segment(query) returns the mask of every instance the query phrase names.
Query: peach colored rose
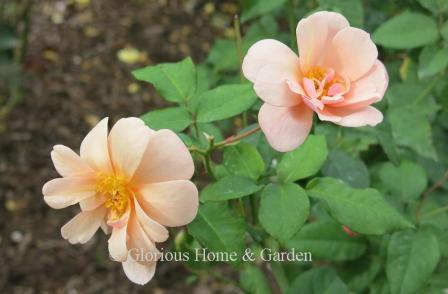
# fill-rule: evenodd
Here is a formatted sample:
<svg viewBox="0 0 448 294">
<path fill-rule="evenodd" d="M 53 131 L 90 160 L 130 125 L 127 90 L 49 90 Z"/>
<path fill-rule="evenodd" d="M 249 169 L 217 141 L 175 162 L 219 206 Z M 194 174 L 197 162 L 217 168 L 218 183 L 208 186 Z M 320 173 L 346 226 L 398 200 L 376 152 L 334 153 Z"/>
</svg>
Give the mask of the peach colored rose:
<svg viewBox="0 0 448 294">
<path fill-rule="evenodd" d="M 105 118 L 98 123 L 83 140 L 80 149 L 80 156 L 69 148 L 61 145 L 54 146 L 51 156 L 56 169 L 61 176 L 46 183 L 43 188 L 44 201 L 53 208 L 59 209 L 79 203 L 81 212 L 61 228 L 62 237 L 72 243 L 86 243 L 101 226 L 105 233 L 112 232 L 108 242 L 110 256 L 115 260 L 121 262 L 125 273 L 130 280 L 139 284 L 146 284 L 154 275 L 157 258 L 142 259 L 141 256 L 159 255 L 155 243 L 166 241 L 169 233 L 165 227 L 173 227 L 185 225 L 193 220 L 197 213 L 198 205 L 198 190 L 189 179 L 193 176 L 194 166 L 190 153 L 176 134 L 169 130 L 154 131 L 147 127 L 142 120 L 135 118 L 120 119 L 113 127 L 108 136 L 108 119 Z"/>
<path fill-rule="evenodd" d="M 377 59 L 378 52 L 368 33 L 360 29 L 351 27 L 345 17 L 338 13 L 322 11 L 315 13 L 300 21 L 296 29 L 299 51 L 299 56 L 281 42 L 269 39 L 259 41 L 250 48 L 244 59 L 242 70 L 247 79 L 254 83 L 254 89 L 258 96 L 265 102 L 259 111 L 259 124 L 268 141 L 274 149 L 283 152 L 293 150 L 304 142 L 312 126 L 313 112 L 316 112 L 320 120 L 327 121 L 346 127 L 374 126 L 382 121 L 383 117 L 382 113 L 369 105 L 381 100 L 388 85 L 388 76 L 384 65 Z"/>
</svg>

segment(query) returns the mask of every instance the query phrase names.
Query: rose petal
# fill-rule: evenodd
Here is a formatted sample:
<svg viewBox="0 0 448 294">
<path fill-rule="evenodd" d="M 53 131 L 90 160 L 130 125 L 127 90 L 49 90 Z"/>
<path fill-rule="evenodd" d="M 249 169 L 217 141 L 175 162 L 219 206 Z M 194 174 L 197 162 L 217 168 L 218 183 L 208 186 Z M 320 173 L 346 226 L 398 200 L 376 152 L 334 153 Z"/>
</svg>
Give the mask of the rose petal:
<svg viewBox="0 0 448 294">
<path fill-rule="evenodd" d="M 140 191 L 141 195 L 139 196 L 140 204 L 145 212 L 154 220 L 163 225 L 170 227 L 182 226 L 191 222 L 195 217 L 197 213 L 199 203 L 198 196 L 198 191 L 196 187 L 192 182 L 185 180 L 180 180 L 176 181 L 172 181 L 147 185 L 143 186 Z"/>
<path fill-rule="evenodd" d="M 136 284 L 143 285 L 149 282 L 153 277 L 155 273 L 156 267 L 157 262 L 142 264 L 132 260 L 133 259 L 129 259 L 124 262 L 122 262 L 122 266 L 125 273 L 129 280 Z"/>
<path fill-rule="evenodd" d="M 103 206 L 97 209 L 90 211 L 85 211 L 78 214 L 62 227 L 61 230 L 62 237 L 67 240 L 72 244 L 80 243 L 83 244 L 87 242 L 93 236 L 100 226 L 105 216 L 106 210 Z"/>
<path fill-rule="evenodd" d="M 359 110 L 354 110 L 341 108 L 329 107 L 325 107 L 324 111 L 318 113 L 320 119 L 326 121 L 330 121 L 336 124 L 347 127 L 360 127 L 369 125 L 370 126 L 374 126 L 382 122 L 383 116 L 381 112 L 373 107 L 369 106 Z"/>
<path fill-rule="evenodd" d="M 108 247 L 111 258 L 117 261 L 125 261 L 127 258 L 128 253 L 127 246 L 127 223 L 126 223 L 121 227 L 113 227 L 111 236 L 108 241 Z"/>
<path fill-rule="evenodd" d="M 332 44 L 333 49 L 337 55 L 339 62 L 340 69 L 351 81 L 355 81 L 364 75 L 372 68 L 376 61 L 378 56 L 378 51 L 369 34 L 363 30 L 351 27 L 347 27 L 337 33 L 333 39 Z"/>
<path fill-rule="evenodd" d="M 168 230 L 163 226 L 152 219 L 144 212 L 136 198 L 134 202 L 136 215 L 139 221 L 142 228 L 152 241 L 157 242 L 163 242 L 167 240 L 169 236 Z"/>
<path fill-rule="evenodd" d="M 83 160 L 92 168 L 97 171 L 100 171 L 106 173 L 110 173 L 113 171 L 109 155 L 109 150 L 107 137 L 108 127 L 108 118 L 106 117 L 99 122 L 87 135 L 84 139 L 81 144 L 80 151 L 80 155 Z"/>
<path fill-rule="evenodd" d="M 133 117 L 120 119 L 111 130 L 108 138 L 111 158 L 116 172 L 124 174 L 126 177 L 131 178 L 140 163 L 147 146 L 150 136 L 150 130 L 141 119 Z"/>
<path fill-rule="evenodd" d="M 194 170 L 194 166 L 192 158 L 187 148 L 178 136 L 170 130 L 160 130 L 151 136 L 146 150 L 140 164 L 135 173 L 132 181 L 135 185 L 176 180 L 190 179 L 192 177 Z"/>
<path fill-rule="evenodd" d="M 95 209 L 100 206 L 106 201 L 106 197 L 104 195 L 100 194 L 95 194 L 94 196 L 87 198 L 79 202 L 81 210 L 84 211 L 94 210 Z"/>
<path fill-rule="evenodd" d="M 89 177 L 74 177 L 60 178 L 54 179 L 46 183 L 43 187 L 42 192 L 44 196 L 44 201 L 51 207 L 55 209 L 59 209 L 64 208 L 77 203 L 87 198 L 91 197 L 95 195 L 95 180 L 93 176 Z"/>
<path fill-rule="evenodd" d="M 373 103 L 379 102 L 383 97 L 388 84 L 388 77 L 387 72 L 384 66 L 381 62 L 377 61 L 370 71 L 365 75 L 357 81 L 352 83 L 350 91 L 346 94 L 343 102 L 334 105 L 334 107 L 343 107 L 353 109 L 359 109 L 364 108 L 368 106 Z"/>
<path fill-rule="evenodd" d="M 311 129 L 313 112 L 304 103 L 294 107 L 276 107 L 265 103 L 260 109 L 258 117 L 260 126 L 266 137 L 270 145 L 276 150 L 282 152 L 290 151 L 296 148 L 304 142 Z"/>
<path fill-rule="evenodd" d="M 327 55 L 331 57 L 332 53 L 326 51 L 330 43 L 334 36 L 341 30 L 349 26 L 349 24 L 345 17 L 338 13 L 332 12 L 322 11 L 313 14 L 304 19 L 299 22 L 296 31 L 299 50 L 299 55 L 302 73 L 305 73 L 315 66 L 324 64 L 327 59 Z"/>
<path fill-rule="evenodd" d="M 51 153 L 51 157 L 56 170 L 62 177 L 66 177 L 78 175 L 82 175 L 88 173 L 92 173 L 93 171 L 81 158 L 78 154 L 77 154 L 71 149 L 63 145 L 55 145 Z"/>
<path fill-rule="evenodd" d="M 292 106 L 300 103 L 300 97 L 290 88 L 289 83 L 298 84 L 297 75 L 290 75 L 290 73 L 283 68 L 276 65 L 267 65 L 260 70 L 259 69 L 258 75 L 254 83 L 254 89 L 257 95 L 264 101 L 272 105 L 279 106 Z"/>
<path fill-rule="evenodd" d="M 266 39 L 257 42 L 250 47 L 243 61 L 242 70 L 246 78 L 254 83 L 261 69 L 268 65 L 272 65 L 278 68 L 282 68 L 287 73 L 291 76 L 299 76 L 299 60 L 296 54 L 286 45 L 278 41 L 270 39 Z"/>
</svg>

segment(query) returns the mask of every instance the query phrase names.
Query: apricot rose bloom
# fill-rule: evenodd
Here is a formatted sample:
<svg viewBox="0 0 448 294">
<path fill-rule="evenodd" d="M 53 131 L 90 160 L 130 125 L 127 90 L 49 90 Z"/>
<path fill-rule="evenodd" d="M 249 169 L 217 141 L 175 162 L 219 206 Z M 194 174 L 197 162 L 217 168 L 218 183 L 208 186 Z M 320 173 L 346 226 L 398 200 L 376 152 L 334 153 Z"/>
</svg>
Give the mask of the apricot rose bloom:
<svg viewBox="0 0 448 294">
<path fill-rule="evenodd" d="M 321 121 L 328 121 L 345 127 L 375 126 L 383 120 L 382 113 L 370 105 L 382 99 L 388 84 L 388 76 L 384 65 L 377 59 L 378 52 L 368 33 L 358 28 L 350 27 L 345 17 L 338 13 L 321 11 L 299 21 L 296 31 L 299 51 L 298 57 L 289 47 L 278 41 L 270 39 L 261 40 L 252 46 L 245 57 L 242 67 L 245 77 L 253 83 L 255 92 L 265 102 L 261 108 L 258 117 L 260 126 L 268 141 L 274 149 L 284 152 L 292 150 L 302 144 L 311 130 L 314 111 Z"/>
<path fill-rule="evenodd" d="M 182 226 L 192 221 L 197 214 L 198 206 L 198 189 L 189 179 L 193 176 L 194 168 L 192 158 L 186 147 L 176 134 L 169 130 L 154 131 L 147 127 L 141 119 L 131 117 L 118 120 L 108 135 L 108 118 L 101 120 L 84 139 L 80 148 L 80 156 L 69 148 L 62 145 L 55 145 L 51 156 L 56 169 L 62 177 L 51 180 L 43 186 L 44 201 L 53 208 L 60 209 L 79 203 L 81 212 L 61 228 L 62 237 L 72 243 L 86 243 L 101 226 L 105 233 L 112 232 L 108 242 L 110 256 L 115 260 L 121 262 L 125 273 L 130 280 L 139 284 L 146 284 L 154 275 L 157 259 L 139 259 L 137 255 L 159 254 L 155 244 L 167 240 L 169 233 L 166 227 Z"/>
</svg>

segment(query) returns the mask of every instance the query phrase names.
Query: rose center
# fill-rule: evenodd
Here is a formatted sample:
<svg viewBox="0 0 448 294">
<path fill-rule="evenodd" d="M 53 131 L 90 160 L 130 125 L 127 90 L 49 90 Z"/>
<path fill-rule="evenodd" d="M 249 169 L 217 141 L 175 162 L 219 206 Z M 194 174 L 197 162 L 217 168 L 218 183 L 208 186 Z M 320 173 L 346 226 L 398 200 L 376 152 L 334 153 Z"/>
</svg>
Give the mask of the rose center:
<svg viewBox="0 0 448 294">
<path fill-rule="evenodd" d="M 314 67 L 305 75 L 303 81 L 305 90 L 310 98 L 319 99 L 323 97 L 333 96 L 339 93 L 343 90 L 343 83 L 336 75 L 334 70 L 320 67 Z"/>
<path fill-rule="evenodd" d="M 106 197 L 105 205 L 110 211 L 110 217 L 113 219 L 117 219 L 121 217 L 125 212 L 130 199 L 131 194 L 131 190 L 129 189 L 127 180 L 124 177 L 111 174 L 103 175 L 105 174 L 101 174 L 97 176 L 96 185 L 96 192 Z"/>
</svg>

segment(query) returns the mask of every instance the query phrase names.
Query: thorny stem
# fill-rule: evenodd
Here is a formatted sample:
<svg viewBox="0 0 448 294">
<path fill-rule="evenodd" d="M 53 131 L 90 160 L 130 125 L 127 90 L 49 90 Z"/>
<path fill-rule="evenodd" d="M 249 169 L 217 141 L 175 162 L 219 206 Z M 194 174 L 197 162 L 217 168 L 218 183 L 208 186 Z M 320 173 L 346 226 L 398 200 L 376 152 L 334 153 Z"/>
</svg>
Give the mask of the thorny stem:
<svg viewBox="0 0 448 294">
<path fill-rule="evenodd" d="M 234 143 L 243 139 L 259 131 L 260 130 L 260 126 L 258 126 L 254 128 L 241 134 L 232 136 L 222 141 L 215 144 L 213 148 L 218 149 L 227 145 Z"/>
<path fill-rule="evenodd" d="M 430 194 L 436 190 L 444 185 L 447 180 L 448 182 L 448 170 L 447 170 L 440 180 L 434 183 L 433 185 L 423 192 L 421 201 L 419 203 L 416 212 L 416 222 L 418 223 L 420 222 L 421 214 L 421 210 L 424 204 L 427 200 Z M 438 214 L 448 209 L 447 207 L 444 207 L 437 209 L 426 214 L 425 217 L 432 215 Z"/>
<path fill-rule="evenodd" d="M 207 149 L 202 149 L 196 146 L 192 146 L 187 149 L 191 152 L 194 152 L 202 156 L 203 162 L 208 174 L 214 177 L 211 159 L 210 156 L 213 150 L 215 150 L 226 146 L 239 141 L 255 133 L 261 129 L 258 125 L 257 127 L 238 135 L 231 136 L 226 139 L 215 144 L 213 138 L 209 139 L 209 144 Z"/>
</svg>

